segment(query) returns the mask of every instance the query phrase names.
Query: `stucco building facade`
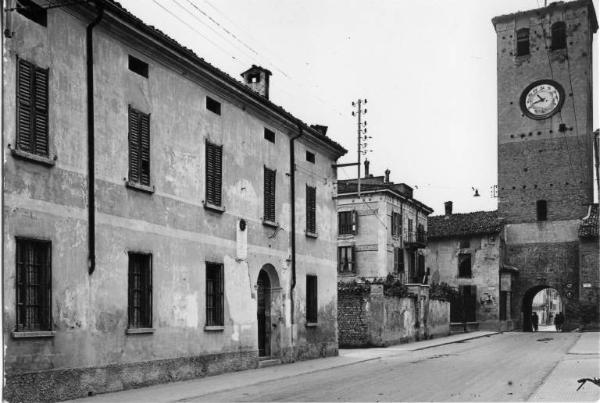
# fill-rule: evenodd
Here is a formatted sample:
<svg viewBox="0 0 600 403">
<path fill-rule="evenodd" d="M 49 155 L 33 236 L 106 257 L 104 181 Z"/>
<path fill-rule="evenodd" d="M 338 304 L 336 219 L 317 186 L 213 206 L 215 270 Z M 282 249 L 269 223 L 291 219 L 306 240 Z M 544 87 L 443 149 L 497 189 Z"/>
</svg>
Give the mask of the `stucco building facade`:
<svg viewBox="0 0 600 403">
<path fill-rule="evenodd" d="M 6 11 L 3 93 L 4 195 L 4 320 L 6 400 L 56 400 L 258 366 L 262 358 L 290 361 L 337 354 L 336 300 L 337 267 L 337 218 L 334 198 L 335 162 L 346 151 L 327 136 L 325 126 L 308 126 L 268 99 L 269 71 L 256 66 L 243 73 L 243 82 L 233 79 L 159 31 L 148 26 L 111 0 L 41 10 L 35 7 Z"/>
<path fill-rule="evenodd" d="M 515 272 L 501 266 L 500 261 L 502 227 L 498 219 L 497 211 L 483 211 L 468 213 L 452 213 L 452 202 L 445 202 L 445 215 L 428 217 L 428 239 L 425 264 L 431 273 L 430 284 L 446 283 L 458 291 L 458 297 L 451 302 L 451 329 L 455 331 L 463 331 L 465 327 L 471 330 L 510 330 L 513 325 L 510 315 L 511 285 Z"/>
<path fill-rule="evenodd" d="M 427 240 L 427 216 L 434 210 L 413 198 L 413 189 L 404 183 L 397 184 L 389 180 L 390 171 L 386 169 L 385 176 L 374 176 L 369 173 L 369 162 L 365 161 L 365 177 L 361 179 L 360 197 L 359 197 L 357 179 L 340 180 L 337 187 L 336 204 L 338 219 L 337 231 L 338 261 L 338 273 L 340 281 L 350 281 L 357 279 L 385 278 L 390 274 L 399 278 L 405 283 L 422 283 L 425 276 L 424 255 L 423 249 Z"/>
<path fill-rule="evenodd" d="M 534 295 L 542 289 L 553 288 L 559 292 L 566 312 L 565 330 L 578 325 L 583 304 L 589 304 L 588 295 L 592 295 L 592 306 L 598 302 L 597 261 L 598 252 L 597 229 L 592 243 L 579 235 L 579 228 L 594 207 L 593 172 L 593 83 L 592 41 L 598 27 L 593 1 L 578 0 L 569 2 L 555 2 L 543 8 L 495 17 L 493 23 L 497 36 L 498 118 L 498 216 L 504 226 L 502 236 L 506 249 L 501 264 L 518 269 L 518 276 L 514 282 L 511 315 L 526 331 L 530 329 L 531 305 Z M 586 276 L 594 277 L 583 289 L 582 279 Z"/>
</svg>

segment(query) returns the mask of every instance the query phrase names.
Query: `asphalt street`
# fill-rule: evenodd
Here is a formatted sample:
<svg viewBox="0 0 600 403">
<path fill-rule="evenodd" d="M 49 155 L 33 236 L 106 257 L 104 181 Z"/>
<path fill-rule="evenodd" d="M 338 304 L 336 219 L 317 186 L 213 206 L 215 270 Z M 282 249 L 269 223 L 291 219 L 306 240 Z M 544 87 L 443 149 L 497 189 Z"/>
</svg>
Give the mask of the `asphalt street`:
<svg viewBox="0 0 600 403">
<path fill-rule="evenodd" d="M 179 391 L 177 384 L 156 387 L 156 401 L 182 401 L 189 402 L 212 401 L 516 401 L 539 400 L 545 401 L 596 400 L 600 397 L 600 389 L 592 383 L 576 394 L 578 376 L 599 377 L 597 348 L 598 333 L 591 337 L 588 333 L 584 348 L 569 354 L 582 337 L 582 333 L 565 333 L 545 332 L 529 333 L 511 332 L 473 339 L 469 339 L 419 350 L 409 350 L 406 345 L 394 346 L 383 349 L 342 350 L 340 359 L 351 357 L 364 359 L 351 364 L 299 373 L 293 373 L 294 366 L 310 365 L 303 363 L 278 366 L 282 371 L 291 371 L 286 376 L 261 377 L 261 370 L 235 374 L 227 374 L 189 382 L 181 382 Z M 111 397 L 124 401 L 148 401 L 143 390 L 96 396 L 99 401 L 114 401 Z M 256 373 L 256 380 L 238 381 L 239 376 L 251 376 Z M 564 375 L 553 374 L 555 369 L 565 366 Z M 165 388 L 173 388 L 167 396 Z M 327 360 L 312 360 L 317 364 Z"/>
</svg>

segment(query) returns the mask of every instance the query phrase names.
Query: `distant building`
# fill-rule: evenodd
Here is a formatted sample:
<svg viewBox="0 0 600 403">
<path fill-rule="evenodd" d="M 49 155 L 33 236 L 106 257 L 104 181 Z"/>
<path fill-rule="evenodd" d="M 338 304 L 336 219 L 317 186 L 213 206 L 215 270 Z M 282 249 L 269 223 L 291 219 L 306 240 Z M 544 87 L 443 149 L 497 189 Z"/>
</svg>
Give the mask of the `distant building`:
<svg viewBox="0 0 600 403">
<path fill-rule="evenodd" d="M 512 289 L 511 317 L 525 330 L 531 331 L 532 299 L 540 291 L 551 287 L 559 293 L 565 313 L 565 330 L 590 321 L 598 323 L 599 290 L 598 241 L 597 210 L 594 204 L 593 165 L 593 54 L 592 41 L 599 27 L 592 0 L 578 0 L 566 2 L 554 2 L 546 7 L 499 16 L 492 20 L 497 37 L 498 139 L 498 217 L 504 227 L 502 235 L 506 250 L 500 263 L 519 270 Z M 582 314 L 595 309 L 593 316 Z"/>
<path fill-rule="evenodd" d="M 384 278 L 389 274 L 396 276 L 406 283 L 422 283 L 426 277 L 424 249 L 427 241 L 427 217 L 433 210 L 413 197 L 413 188 L 403 183 L 396 184 L 390 181 L 390 171 L 386 169 L 385 176 L 372 176 L 369 171 L 369 161 L 365 161 L 365 177 L 360 179 L 360 198 L 358 194 L 358 183 L 357 179 L 339 180 L 336 198 L 336 204 L 338 219 L 337 231 L 338 263 L 338 275 L 341 282 L 359 278 Z"/>
<path fill-rule="evenodd" d="M 337 178 L 332 165 L 346 150 L 326 135 L 324 126 L 311 127 L 269 100 L 269 71 L 255 65 L 243 74 L 243 82 L 230 77 L 158 30 L 147 25 L 112 0 L 67 3 L 46 10 L 33 1 L 19 0 L 17 9 L 4 10 L 3 129 L 3 243 L 3 320 L 5 399 L 9 401 L 52 401 L 259 366 L 263 360 L 288 361 L 337 355 L 336 293 L 337 275 L 337 226 L 334 187 Z"/>
<path fill-rule="evenodd" d="M 452 213 L 452 202 L 445 202 L 445 214 L 441 216 L 431 216 L 428 220 L 428 239 L 425 264 L 427 268 L 431 272 L 430 283 L 435 284 L 445 283 L 459 290 L 459 297 L 451 302 L 451 330 L 462 330 L 465 325 L 470 329 L 508 330 L 513 326 L 509 316 L 511 285 L 512 278 L 511 271 L 500 266 L 501 241 L 500 235 L 502 228 L 496 211 L 483 211 L 461 214 Z"/>
</svg>

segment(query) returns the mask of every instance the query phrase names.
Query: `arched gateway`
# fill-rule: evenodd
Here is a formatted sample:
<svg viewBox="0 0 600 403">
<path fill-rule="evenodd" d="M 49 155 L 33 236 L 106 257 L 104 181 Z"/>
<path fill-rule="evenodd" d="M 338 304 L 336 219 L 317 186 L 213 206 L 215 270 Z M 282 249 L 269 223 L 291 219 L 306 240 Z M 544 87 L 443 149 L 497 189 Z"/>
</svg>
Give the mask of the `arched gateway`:
<svg viewBox="0 0 600 403">
<path fill-rule="evenodd" d="M 531 332 L 533 328 L 532 321 L 532 315 L 535 310 L 538 317 L 538 323 L 543 329 L 545 325 L 554 325 L 553 319 L 558 312 L 564 312 L 561 295 L 556 289 L 546 285 L 540 285 L 529 288 L 523 296 L 522 303 L 522 319 L 523 331 Z"/>
</svg>

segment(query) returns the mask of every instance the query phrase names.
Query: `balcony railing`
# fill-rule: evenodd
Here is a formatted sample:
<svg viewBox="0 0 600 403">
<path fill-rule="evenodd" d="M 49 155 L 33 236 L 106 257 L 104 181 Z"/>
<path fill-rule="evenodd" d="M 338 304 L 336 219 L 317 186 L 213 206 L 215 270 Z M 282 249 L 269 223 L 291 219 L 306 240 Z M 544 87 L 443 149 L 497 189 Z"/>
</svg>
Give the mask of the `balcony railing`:
<svg viewBox="0 0 600 403">
<path fill-rule="evenodd" d="M 405 244 L 410 247 L 425 247 L 427 242 L 427 235 L 426 231 L 408 231 L 405 235 Z"/>
</svg>

